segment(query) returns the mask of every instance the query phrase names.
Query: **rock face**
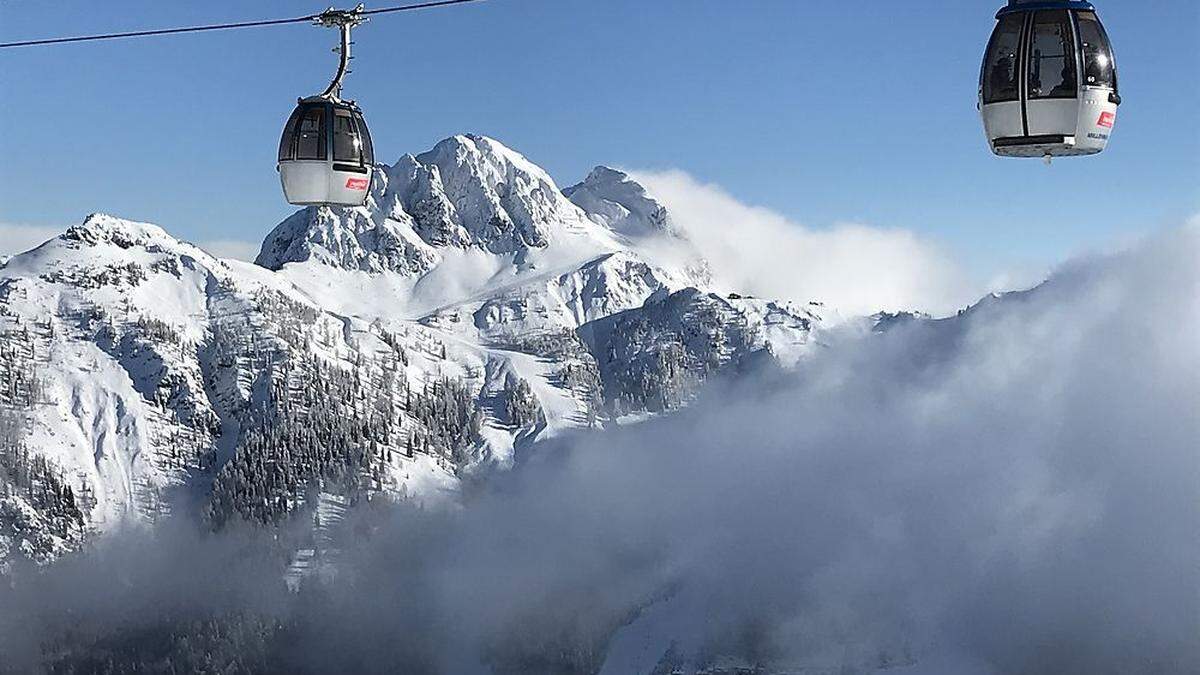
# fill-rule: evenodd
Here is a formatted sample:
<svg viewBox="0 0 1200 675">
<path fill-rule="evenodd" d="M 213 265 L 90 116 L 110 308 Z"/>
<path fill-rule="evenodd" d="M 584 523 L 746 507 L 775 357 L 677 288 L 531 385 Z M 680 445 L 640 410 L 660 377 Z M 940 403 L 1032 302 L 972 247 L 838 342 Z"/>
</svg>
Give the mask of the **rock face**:
<svg viewBox="0 0 1200 675">
<path fill-rule="evenodd" d="M 505 253 L 548 246 L 557 229 L 585 229 L 587 217 L 563 195 L 548 174 L 516 152 L 489 138 L 477 136 L 455 136 L 441 142 L 428 152 L 402 158 L 389 172 L 389 191 L 395 201 L 389 201 L 413 216 L 417 233 L 430 244 L 481 248 L 493 253 Z"/>
<path fill-rule="evenodd" d="M 256 263 L 276 271 L 287 263 L 313 260 L 344 269 L 417 275 L 428 271 L 439 262 L 438 248 L 478 249 L 493 254 L 516 254 L 547 247 L 557 235 L 586 232 L 599 233 L 584 212 L 563 195 L 548 174 L 516 152 L 491 139 L 479 136 L 454 136 L 418 156 L 405 155 L 393 166 L 376 169 L 372 193 L 365 207 L 348 208 L 310 207 L 285 220 L 268 236 Z"/>
<path fill-rule="evenodd" d="M 600 256 L 566 272 L 538 276 L 479 298 L 443 308 L 422 318 L 421 323 L 458 333 L 472 339 L 502 344 L 523 335 L 570 332 L 589 322 L 642 305 L 654 293 L 662 289 L 680 287 L 688 281 L 683 275 L 653 266 L 631 252 L 620 251 Z"/>
<path fill-rule="evenodd" d="M 691 287 L 673 293 L 661 288 L 641 306 L 585 324 L 579 332 L 590 352 L 597 357 L 599 373 L 604 387 L 603 397 L 614 414 L 666 411 L 680 407 L 709 375 L 731 366 L 740 367 L 765 358 L 795 361 L 808 347 L 809 333 L 820 318 L 811 312 L 739 297 L 723 297 Z"/>
<path fill-rule="evenodd" d="M 602 166 L 596 166 L 584 181 L 564 190 L 571 201 L 587 212 L 592 219 L 617 233 L 632 237 L 640 237 L 664 234 L 678 236 L 679 232 L 672 224 L 666 207 L 647 193 L 643 186 L 631 179 L 626 173 Z"/>
<path fill-rule="evenodd" d="M 441 260 L 434 248 L 413 234 L 411 219 L 402 211 L 386 214 L 375 208 L 338 209 L 326 207 L 309 207 L 292 215 L 277 226 L 267 237 L 256 260 L 257 264 L 272 270 L 280 270 L 286 263 L 311 261 L 347 270 L 356 270 L 368 273 L 389 272 L 410 276 L 427 272 Z M 384 180 L 382 172 L 377 172 L 377 181 Z"/>
<path fill-rule="evenodd" d="M 819 315 L 766 301 L 712 294 L 694 270 L 663 267 L 639 250 L 638 239 L 673 233 L 665 208 L 625 174 L 599 167 L 565 195 L 544 171 L 494 139 L 458 135 L 377 171 L 373 192 L 364 208 L 305 208 L 283 221 L 267 236 L 255 265 L 219 259 L 155 226 L 98 214 L 0 267 L 0 561 L 19 554 L 47 561 L 125 518 L 151 519 L 182 510 L 219 524 L 234 518 L 275 523 L 302 509 L 383 493 L 424 500 L 451 498 L 461 476 L 509 467 L 516 448 L 570 429 L 680 407 L 706 378 L 760 361 L 785 365 L 807 355 Z"/>
</svg>

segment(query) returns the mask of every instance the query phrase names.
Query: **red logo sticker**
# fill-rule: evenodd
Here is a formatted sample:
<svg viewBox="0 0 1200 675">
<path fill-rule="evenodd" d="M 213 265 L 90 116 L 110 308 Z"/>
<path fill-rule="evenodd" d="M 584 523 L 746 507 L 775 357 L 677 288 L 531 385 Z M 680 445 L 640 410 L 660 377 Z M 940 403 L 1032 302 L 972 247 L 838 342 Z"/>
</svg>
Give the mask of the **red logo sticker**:
<svg viewBox="0 0 1200 675">
<path fill-rule="evenodd" d="M 1097 122 L 1098 126 L 1109 128 L 1113 128 L 1115 121 L 1115 113 L 1109 112 L 1102 112 Z"/>
<path fill-rule="evenodd" d="M 365 190 L 369 183 L 369 179 L 359 178 L 348 178 L 345 184 L 346 188 L 354 190 Z"/>
</svg>

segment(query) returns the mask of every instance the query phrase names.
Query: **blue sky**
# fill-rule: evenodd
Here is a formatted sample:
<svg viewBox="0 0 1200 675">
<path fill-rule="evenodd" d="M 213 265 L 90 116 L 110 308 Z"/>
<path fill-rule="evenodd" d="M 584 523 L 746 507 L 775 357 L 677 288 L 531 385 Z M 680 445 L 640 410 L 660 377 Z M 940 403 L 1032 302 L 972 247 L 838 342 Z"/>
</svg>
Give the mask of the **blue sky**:
<svg viewBox="0 0 1200 675">
<path fill-rule="evenodd" d="M 1193 77 L 1200 64 L 1200 4 L 1192 0 L 1103 1 L 1099 7 L 1115 43 L 1125 97 L 1112 146 L 1100 157 L 1041 163 L 993 158 L 987 150 L 974 104 L 979 61 L 1000 0 L 936 0 L 906 3 L 769 0 L 493 0 L 479 5 L 380 17 L 356 31 L 356 67 L 345 92 L 365 106 L 381 161 L 424 150 L 452 133 L 473 132 L 496 137 L 548 169 L 561 185 L 573 184 L 597 163 L 644 169 L 677 168 L 724 188 L 744 203 L 767 207 L 816 229 L 847 221 L 910 229 L 942 242 L 971 265 L 987 268 L 1054 261 L 1072 252 L 1179 223 L 1200 211 L 1200 90 Z M 0 223 L 58 227 L 75 223 L 94 210 L 158 223 L 188 240 L 258 240 L 292 210 L 280 194 L 273 160 L 280 129 L 297 96 L 319 92 L 334 68 L 334 32 L 300 26 L 0 51 Z M 104 2 L 9 0 L 0 4 L 0 40 L 300 15 L 324 9 L 323 2 Z"/>
</svg>

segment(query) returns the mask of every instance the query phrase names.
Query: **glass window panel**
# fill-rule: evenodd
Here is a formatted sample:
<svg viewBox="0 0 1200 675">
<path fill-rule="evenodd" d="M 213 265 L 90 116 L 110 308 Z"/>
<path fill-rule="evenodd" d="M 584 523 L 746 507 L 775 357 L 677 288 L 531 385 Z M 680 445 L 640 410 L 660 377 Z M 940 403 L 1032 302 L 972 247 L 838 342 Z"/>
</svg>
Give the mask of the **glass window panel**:
<svg viewBox="0 0 1200 675">
<path fill-rule="evenodd" d="M 356 131 L 352 115 L 349 111 L 336 110 L 334 117 L 333 139 L 334 153 L 334 161 L 360 164 L 362 159 L 361 148 L 361 142 Z"/>
<path fill-rule="evenodd" d="M 297 159 L 314 160 L 326 160 L 326 151 L 324 131 L 324 106 L 314 106 L 306 109 L 300 122 L 297 145 Z"/>
<path fill-rule="evenodd" d="M 1115 70 L 1111 46 L 1103 27 L 1094 12 L 1085 11 L 1078 13 L 1078 22 L 1084 59 L 1084 85 L 1115 89 Z"/>
<path fill-rule="evenodd" d="M 296 128 L 301 116 L 302 110 L 299 108 L 292 113 L 287 122 L 279 145 L 278 159 L 281 161 L 292 159 L 295 147 L 295 138 Z"/>
<path fill-rule="evenodd" d="M 355 115 L 356 124 L 362 144 L 363 161 L 368 165 L 374 165 L 374 160 L 373 145 L 369 130 L 362 115 L 357 113 Z"/>
<path fill-rule="evenodd" d="M 1019 100 L 1018 60 L 1019 46 L 1025 15 L 1021 13 L 1005 15 L 998 24 L 988 48 L 984 63 L 983 80 L 984 103 L 992 103 Z"/>
<path fill-rule="evenodd" d="M 1077 94 L 1076 66 L 1074 43 L 1069 12 L 1065 10 L 1036 11 L 1033 22 L 1030 45 L 1028 95 L 1030 99 L 1047 98 L 1075 98 Z"/>
</svg>

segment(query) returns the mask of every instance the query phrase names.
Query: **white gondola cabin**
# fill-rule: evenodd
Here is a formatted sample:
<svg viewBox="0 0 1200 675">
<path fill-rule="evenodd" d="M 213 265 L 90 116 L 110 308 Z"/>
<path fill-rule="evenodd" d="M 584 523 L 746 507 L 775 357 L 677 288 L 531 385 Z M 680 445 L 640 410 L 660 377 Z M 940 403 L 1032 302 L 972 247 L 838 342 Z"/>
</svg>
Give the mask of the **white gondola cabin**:
<svg viewBox="0 0 1200 675">
<path fill-rule="evenodd" d="M 1000 156 L 1045 158 L 1090 155 L 1104 151 L 1113 130 L 1120 101 L 1116 67 L 1110 42 L 1092 3 L 1080 0 L 1011 0 L 997 15 L 997 24 L 985 54 L 979 90 L 979 102 L 985 131 L 993 152 Z"/>
<path fill-rule="evenodd" d="M 370 187 L 374 159 L 371 138 L 361 111 L 352 103 L 316 96 L 300 100 L 286 124 L 280 144 L 278 159 L 282 185 L 288 203 L 299 205 L 329 204 L 334 205 L 359 206 L 364 203 Z"/>
</svg>

